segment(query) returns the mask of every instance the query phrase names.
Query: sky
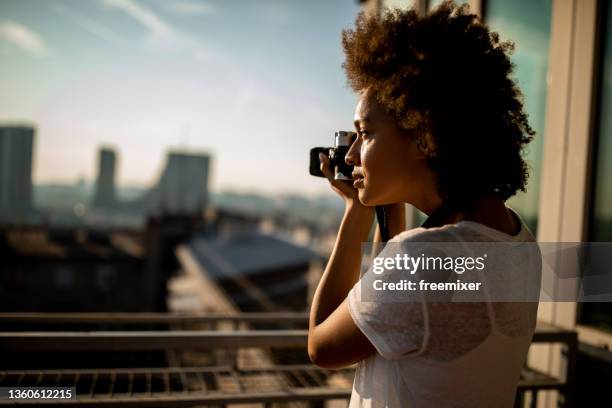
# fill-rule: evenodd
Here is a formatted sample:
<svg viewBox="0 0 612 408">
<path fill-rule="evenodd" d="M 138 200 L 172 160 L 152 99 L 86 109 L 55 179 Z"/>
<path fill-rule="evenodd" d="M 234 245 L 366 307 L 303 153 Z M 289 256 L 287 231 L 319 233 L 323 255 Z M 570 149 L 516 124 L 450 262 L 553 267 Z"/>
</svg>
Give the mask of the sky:
<svg viewBox="0 0 612 408">
<path fill-rule="evenodd" d="M 33 178 L 35 183 L 93 181 L 96 174 L 97 148 L 111 145 L 118 153 L 117 183 L 124 186 L 150 185 L 157 181 L 169 148 L 209 153 L 213 156 L 210 179 L 211 189 L 272 193 L 286 192 L 312 194 L 330 191 L 325 181 L 308 175 L 308 152 L 311 147 L 332 145 L 334 130 L 351 129 L 356 97 L 348 87 L 342 68 L 341 30 L 352 26 L 360 8 L 357 0 L 256 0 L 1 0 L 0 13 L 0 123 L 28 122 L 36 126 Z"/>
</svg>

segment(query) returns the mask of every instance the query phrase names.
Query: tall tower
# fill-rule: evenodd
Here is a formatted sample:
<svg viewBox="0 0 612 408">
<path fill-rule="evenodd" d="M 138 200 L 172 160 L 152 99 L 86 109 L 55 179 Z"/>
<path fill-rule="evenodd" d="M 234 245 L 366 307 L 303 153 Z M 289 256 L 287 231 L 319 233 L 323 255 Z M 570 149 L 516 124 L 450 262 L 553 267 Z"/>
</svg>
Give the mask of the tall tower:
<svg viewBox="0 0 612 408">
<path fill-rule="evenodd" d="M 116 156 L 115 151 L 109 148 L 102 148 L 99 150 L 98 161 L 98 174 L 96 182 L 93 204 L 94 208 L 108 209 L 112 209 L 116 204 L 115 176 Z"/>
<path fill-rule="evenodd" d="M 0 126 L 0 220 L 7 222 L 20 222 L 25 221 L 32 210 L 32 158 L 35 129 L 31 126 L 23 125 Z"/>
<path fill-rule="evenodd" d="M 168 153 L 166 165 L 157 184 L 153 189 L 148 205 L 150 210 L 168 214 L 200 214 L 208 203 L 209 194 L 208 185 L 210 155 L 205 153 L 193 153 L 172 151 Z"/>
</svg>

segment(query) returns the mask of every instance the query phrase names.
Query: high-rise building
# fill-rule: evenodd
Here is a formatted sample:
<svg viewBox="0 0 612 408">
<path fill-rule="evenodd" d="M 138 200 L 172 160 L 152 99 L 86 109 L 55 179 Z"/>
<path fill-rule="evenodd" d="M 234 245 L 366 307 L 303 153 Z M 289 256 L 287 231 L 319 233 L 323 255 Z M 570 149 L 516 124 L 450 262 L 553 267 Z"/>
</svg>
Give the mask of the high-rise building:
<svg viewBox="0 0 612 408">
<path fill-rule="evenodd" d="M 32 211 L 32 160 L 35 129 L 31 126 L 25 125 L 16 125 L 14 126 L 0 126 L 0 220 L 4 222 L 25 222 Z"/>
<path fill-rule="evenodd" d="M 112 209 L 116 204 L 115 172 L 116 162 L 116 155 L 115 151 L 109 148 L 102 148 L 99 150 L 98 161 L 98 172 L 95 189 L 95 194 L 93 202 L 93 206 L 96 208 L 107 209 Z"/>
<path fill-rule="evenodd" d="M 206 154 L 199 154 L 179 152 L 170 152 L 167 157 L 166 165 L 157 184 L 152 190 L 150 199 L 148 201 L 149 209 L 155 212 L 170 214 L 192 214 L 201 212 L 208 203 L 208 180 L 210 156 Z"/>
</svg>

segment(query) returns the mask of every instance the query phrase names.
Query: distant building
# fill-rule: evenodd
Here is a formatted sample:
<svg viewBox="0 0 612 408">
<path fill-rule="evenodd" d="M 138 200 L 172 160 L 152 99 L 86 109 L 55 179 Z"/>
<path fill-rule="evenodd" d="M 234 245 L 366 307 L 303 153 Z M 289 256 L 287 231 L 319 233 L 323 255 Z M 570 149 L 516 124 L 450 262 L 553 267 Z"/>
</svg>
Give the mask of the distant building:
<svg viewBox="0 0 612 408">
<path fill-rule="evenodd" d="M 17 223 L 26 221 L 32 210 L 32 159 L 35 128 L 28 126 L 0 126 L 0 221 Z"/>
<path fill-rule="evenodd" d="M 12 226 L 0 229 L 0 312 L 55 313 L 78 313 L 83 312 L 106 313 L 130 312 L 141 313 L 163 313 L 167 311 L 165 303 L 166 289 L 166 273 L 161 263 L 152 263 L 151 254 L 157 260 L 161 259 L 161 253 L 150 254 L 149 248 L 166 249 L 149 238 L 150 234 L 116 229 L 105 230 L 65 227 L 56 228 Z M 0 346 L 0 361 L 3 369 L 22 369 L 104 367 L 157 367 L 166 363 L 168 358 L 163 350 L 137 350 L 108 352 L 104 351 L 95 352 L 79 350 L 48 352 L 30 351 L 23 353 L 15 353 Z M 50 326 L 43 323 L 4 322 L 0 323 L 0 331 L 42 331 L 46 330 L 73 331 L 133 330 L 133 326 L 122 323 L 55 323 Z M 160 330 L 160 325 L 146 323 L 137 325 L 139 330 Z"/>
<path fill-rule="evenodd" d="M 172 215 L 178 215 L 197 214 L 201 213 L 208 203 L 208 183 L 210 156 L 206 154 L 199 154 L 179 152 L 170 152 L 167 157 L 166 165 L 157 184 L 150 193 L 147 204 L 151 212 Z"/>
<path fill-rule="evenodd" d="M 0 231 L 0 312 L 117 312 L 121 311 L 150 312 L 165 311 L 157 309 L 158 294 L 146 282 L 157 279 L 156 270 L 147 268 L 146 252 L 139 234 L 117 231 L 109 232 L 71 228 L 11 227 Z"/>
<path fill-rule="evenodd" d="M 269 312 L 286 310 L 305 311 L 311 299 L 313 282 L 318 282 L 322 269 L 322 258 L 313 251 L 306 247 L 299 246 L 275 236 L 246 230 L 226 236 L 218 236 L 196 235 L 181 248 L 189 253 L 192 263 L 182 267 L 197 267 L 199 272 L 219 285 L 240 311 L 264 311 Z"/>
<path fill-rule="evenodd" d="M 105 209 L 112 209 L 116 204 L 115 170 L 116 164 L 116 155 L 114 150 L 107 148 L 103 148 L 99 150 L 98 163 L 98 173 L 95 190 L 95 194 L 93 202 L 93 206 L 96 208 Z"/>
</svg>

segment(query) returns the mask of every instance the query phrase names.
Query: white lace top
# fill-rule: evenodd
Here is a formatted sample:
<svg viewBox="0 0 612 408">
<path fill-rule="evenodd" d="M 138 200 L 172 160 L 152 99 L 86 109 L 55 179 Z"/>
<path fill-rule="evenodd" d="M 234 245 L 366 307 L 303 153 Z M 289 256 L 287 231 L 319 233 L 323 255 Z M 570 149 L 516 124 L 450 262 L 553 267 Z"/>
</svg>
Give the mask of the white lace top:
<svg viewBox="0 0 612 408">
<path fill-rule="evenodd" d="M 458 303 L 410 302 L 394 303 L 386 301 L 361 301 L 361 282 L 365 275 L 354 286 L 348 294 L 349 311 L 356 324 L 378 351 L 358 364 L 349 407 L 416 407 L 420 408 L 467 407 L 512 407 L 521 370 L 526 358 L 535 328 L 538 302 L 468 302 Z M 518 214 L 512 212 L 522 226 L 519 234 L 512 236 L 473 221 L 464 221 L 438 228 L 416 228 L 397 235 L 389 242 L 397 242 L 402 245 L 386 246 L 378 256 L 392 257 L 401 250 L 410 252 L 411 244 L 417 241 L 440 242 L 458 242 L 462 241 L 481 242 L 502 241 L 535 242 L 534 237 Z M 540 254 L 534 245 L 524 247 L 526 252 L 512 261 L 486 266 L 501 271 L 512 268 L 513 277 L 519 273 L 537 277 L 537 283 L 541 273 Z M 391 296 L 388 291 L 381 291 L 375 296 Z M 371 267 L 365 274 L 372 274 Z"/>
</svg>

